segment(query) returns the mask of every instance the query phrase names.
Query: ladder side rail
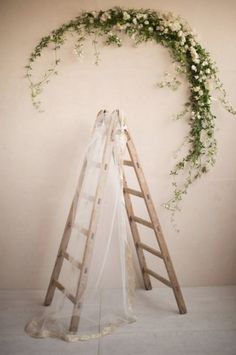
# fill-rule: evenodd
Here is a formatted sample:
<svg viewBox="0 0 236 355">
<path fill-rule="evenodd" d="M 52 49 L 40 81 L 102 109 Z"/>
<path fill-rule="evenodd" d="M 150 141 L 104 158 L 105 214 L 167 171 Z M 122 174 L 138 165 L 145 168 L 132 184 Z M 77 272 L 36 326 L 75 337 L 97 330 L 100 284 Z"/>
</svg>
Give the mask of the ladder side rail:
<svg viewBox="0 0 236 355">
<path fill-rule="evenodd" d="M 109 124 L 106 141 L 104 147 L 100 175 L 98 181 L 93 208 L 91 215 L 88 235 L 83 257 L 82 265 L 75 297 L 76 302 L 74 306 L 69 329 L 72 332 L 76 332 L 78 328 L 80 317 L 80 313 L 83 300 L 83 295 L 86 288 L 88 276 L 88 271 L 91 260 L 92 255 L 94 238 L 96 230 L 100 209 L 102 196 L 107 175 L 108 171 L 108 168 L 112 153 L 112 138 L 114 122 L 112 119 Z"/>
</svg>

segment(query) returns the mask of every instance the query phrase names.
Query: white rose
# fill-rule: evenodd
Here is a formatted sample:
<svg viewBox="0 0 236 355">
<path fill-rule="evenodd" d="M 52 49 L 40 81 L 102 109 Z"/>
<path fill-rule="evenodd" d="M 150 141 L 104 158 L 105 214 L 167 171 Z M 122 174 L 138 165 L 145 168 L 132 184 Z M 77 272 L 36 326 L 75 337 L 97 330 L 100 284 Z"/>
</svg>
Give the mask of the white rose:
<svg viewBox="0 0 236 355">
<path fill-rule="evenodd" d="M 110 14 L 106 13 L 103 13 L 100 19 L 101 19 L 102 22 L 105 22 L 106 20 L 111 18 Z"/>
<path fill-rule="evenodd" d="M 176 31 L 176 32 L 180 31 L 181 27 L 181 25 L 177 22 L 173 22 L 175 23 L 170 23 L 169 26 L 172 31 Z"/>
<path fill-rule="evenodd" d="M 197 92 L 200 90 L 200 87 L 197 87 L 193 88 L 194 91 Z"/>
<path fill-rule="evenodd" d="M 125 11 L 123 14 L 124 21 L 125 20 L 126 20 L 130 19 L 130 15 Z"/>
</svg>

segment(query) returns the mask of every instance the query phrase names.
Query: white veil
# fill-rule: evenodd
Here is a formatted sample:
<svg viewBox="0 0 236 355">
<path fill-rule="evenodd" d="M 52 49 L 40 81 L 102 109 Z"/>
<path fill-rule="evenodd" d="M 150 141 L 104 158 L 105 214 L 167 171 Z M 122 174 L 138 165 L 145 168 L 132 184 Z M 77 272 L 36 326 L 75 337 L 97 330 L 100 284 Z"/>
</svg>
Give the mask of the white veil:
<svg viewBox="0 0 236 355">
<path fill-rule="evenodd" d="M 87 147 L 84 159 L 85 164 L 84 177 L 79 197 L 67 252 L 70 256 L 70 260 L 64 260 L 61 273 L 58 280 L 65 288 L 62 292 L 56 289 L 52 305 L 44 310 L 42 314 L 36 316 L 27 323 L 25 330 L 31 337 L 56 337 L 68 341 L 87 340 L 111 333 L 117 327 L 137 320 L 132 309 L 132 300 L 134 295 L 135 281 L 131 250 L 127 239 L 126 216 L 123 194 L 122 162 L 126 143 L 125 126 L 122 116 L 118 110 L 114 111 L 110 114 L 103 110 L 98 114 L 91 139 Z M 88 277 L 86 286 L 80 296 L 81 300 L 80 318 L 78 331 L 73 333 L 68 330 L 73 310 L 73 303 L 68 299 L 68 295 L 75 295 L 80 273 L 77 262 L 82 263 L 86 239 L 84 232 L 89 226 L 93 206 L 93 202 L 101 171 L 100 167 L 109 128 L 112 124 L 113 138 L 111 144 L 112 154 L 108 164 L 108 169 L 101 200 L 96 231 L 93 244 L 91 262 L 88 271 Z"/>
</svg>

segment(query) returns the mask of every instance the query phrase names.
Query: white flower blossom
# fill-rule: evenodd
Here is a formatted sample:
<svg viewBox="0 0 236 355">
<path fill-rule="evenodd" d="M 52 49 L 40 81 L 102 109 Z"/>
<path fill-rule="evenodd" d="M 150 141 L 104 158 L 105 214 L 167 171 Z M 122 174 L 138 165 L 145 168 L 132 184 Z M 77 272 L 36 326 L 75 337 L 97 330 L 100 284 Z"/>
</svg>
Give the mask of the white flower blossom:
<svg viewBox="0 0 236 355">
<path fill-rule="evenodd" d="M 100 18 L 101 21 L 104 22 L 111 18 L 110 14 L 106 12 L 104 12 Z"/>
<path fill-rule="evenodd" d="M 130 14 L 129 16 L 128 12 L 124 11 L 123 14 L 124 21 L 125 20 L 129 20 L 130 18 Z"/>
<path fill-rule="evenodd" d="M 181 30 L 181 27 L 180 22 L 179 24 L 176 20 L 175 22 L 170 22 L 168 25 L 171 30 L 177 32 Z"/>
<path fill-rule="evenodd" d="M 147 18 L 147 14 L 138 13 L 137 16 L 136 14 L 137 19 L 146 19 Z"/>
<path fill-rule="evenodd" d="M 149 25 L 149 21 L 147 20 L 145 20 L 144 23 L 145 25 Z"/>
<path fill-rule="evenodd" d="M 192 64 L 191 69 L 196 72 L 197 70 L 196 66 L 194 64 L 193 66 Z"/>
</svg>

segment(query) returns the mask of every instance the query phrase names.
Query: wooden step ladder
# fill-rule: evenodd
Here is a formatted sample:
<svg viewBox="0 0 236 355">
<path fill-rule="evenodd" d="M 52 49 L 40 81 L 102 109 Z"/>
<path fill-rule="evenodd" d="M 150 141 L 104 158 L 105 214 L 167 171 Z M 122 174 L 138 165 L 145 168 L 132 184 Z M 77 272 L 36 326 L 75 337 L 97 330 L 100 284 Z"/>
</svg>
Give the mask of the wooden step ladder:
<svg viewBox="0 0 236 355">
<path fill-rule="evenodd" d="M 126 127 L 125 132 L 127 140 L 126 145 L 128 152 L 129 160 L 123 160 L 123 165 L 133 168 L 139 184 L 140 191 L 128 188 L 124 170 L 123 168 L 123 190 L 126 209 L 131 230 L 139 262 L 145 287 L 148 290 L 152 289 L 150 275 L 154 278 L 173 289 L 180 315 L 187 312 L 184 300 L 168 250 L 151 196 L 137 154 L 133 141 Z M 74 305 L 69 331 L 73 333 L 78 330 L 79 323 L 84 291 L 86 287 L 88 276 L 88 272 L 91 260 L 93 245 L 98 219 L 99 218 L 101 201 L 108 171 L 109 162 L 112 157 L 112 144 L 114 131 L 113 128 L 114 122 L 111 120 L 109 124 L 101 164 L 99 165 L 100 173 L 96 191 L 88 230 L 83 231 L 87 239 L 83 254 L 83 259 L 81 263 L 70 256 L 66 251 L 70 238 L 76 210 L 84 178 L 84 174 L 86 167 L 86 161 L 84 161 L 75 195 L 69 213 L 54 267 L 49 284 L 44 303 L 45 307 L 51 304 L 56 288 L 63 292 Z M 77 289 L 75 296 L 68 292 L 62 284 L 58 281 L 64 259 L 66 259 L 78 267 L 80 271 Z M 144 250 L 162 259 L 168 274 L 168 280 L 148 268 L 144 253 Z M 141 224 L 153 230 L 159 247 L 159 251 L 141 242 L 138 224 Z M 134 195 L 144 199 L 150 221 L 145 220 L 137 216 L 135 216 L 130 195 Z"/>
</svg>

